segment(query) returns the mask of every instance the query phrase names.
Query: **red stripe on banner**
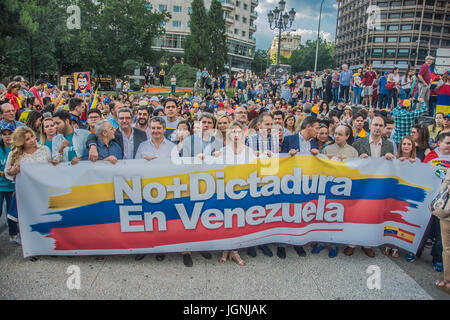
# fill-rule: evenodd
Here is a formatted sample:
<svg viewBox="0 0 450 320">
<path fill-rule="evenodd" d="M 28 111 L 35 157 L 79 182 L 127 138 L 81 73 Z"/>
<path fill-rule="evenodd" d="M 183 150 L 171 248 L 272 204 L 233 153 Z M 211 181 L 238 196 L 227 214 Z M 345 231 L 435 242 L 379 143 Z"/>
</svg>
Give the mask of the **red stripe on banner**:
<svg viewBox="0 0 450 320">
<path fill-rule="evenodd" d="M 237 217 L 233 216 L 233 228 L 226 229 L 222 227 L 213 230 L 205 228 L 202 224 L 200 217 L 195 230 L 186 230 L 181 220 L 173 220 L 167 221 L 167 231 L 121 232 L 120 223 L 81 226 L 64 228 L 55 228 L 51 230 L 52 234 L 45 237 L 55 239 L 55 250 L 90 250 L 113 249 L 150 248 L 158 246 L 234 238 L 276 228 L 303 228 L 313 223 L 329 223 L 325 221 L 318 221 L 314 219 L 307 223 L 303 221 L 303 215 L 301 223 L 283 222 L 262 223 L 253 227 L 247 224 L 243 227 L 237 227 Z M 392 199 L 385 200 L 327 200 L 326 204 L 334 202 L 342 204 L 345 208 L 344 223 L 367 224 L 378 224 L 388 221 L 392 221 L 418 227 L 406 221 L 401 213 L 392 213 L 392 211 L 407 211 L 409 203 Z M 294 204 L 291 204 L 291 217 L 294 213 Z M 134 222 L 130 225 L 143 225 L 143 222 Z M 157 224 L 154 220 L 154 230 L 157 230 Z M 280 210 L 274 217 L 282 215 Z M 338 228 L 342 223 L 335 223 Z"/>
<path fill-rule="evenodd" d="M 399 236 L 395 234 L 385 233 L 384 236 L 386 236 L 393 237 L 398 239 L 412 244 L 414 242 L 407 239 L 400 237 Z"/>
</svg>

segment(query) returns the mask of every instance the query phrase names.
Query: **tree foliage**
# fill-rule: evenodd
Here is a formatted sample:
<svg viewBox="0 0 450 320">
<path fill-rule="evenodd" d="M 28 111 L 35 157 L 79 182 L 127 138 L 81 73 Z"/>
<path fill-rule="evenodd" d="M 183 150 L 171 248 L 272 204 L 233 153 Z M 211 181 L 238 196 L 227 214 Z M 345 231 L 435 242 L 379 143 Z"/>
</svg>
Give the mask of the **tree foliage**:
<svg viewBox="0 0 450 320">
<path fill-rule="evenodd" d="M 163 34 L 164 30 L 162 23 L 169 18 L 171 14 L 151 11 L 147 6 L 147 0 L 99 0 L 95 1 L 73 0 L 1 0 L 0 5 L 3 19 L 0 23 L 0 54 L 1 60 L 0 77 L 20 74 L 29 75 L 32 80 L 37 75 L 44 73 L 59 74 L 70 74 L 76 71 L 90 71 L 100 75 L 122 75 L 129 72 L 132 64 L 137 66 L 154 62 L 160 57 L 151 48 L 153 39 Z M 70 16 L 66 9 L 71 5 L 77 5 L 81 12 L 81 29 L 67 29 L 67 21 Z"/>
<path fill-rule="evenodd" d="M 289 58 L 280 57 L 280 63 L 290 64 L 293 72 L 302 72 L 308 70 L 314 70 L 315 59 L 316 51 L 316 47 L 317 41 L 308 40 L 304 45 L 302 44 L 299 49 L 293 51 Z M 319 38 L 319 46 L 318 57 L 317 70 L 323 70 L 334 66 L 334 46 L 331 42 L 327 42 Z"/>
<path fill-rule="evenodd" d="M 269 65 L 270 59 L 269 55 L 266 50 L 257 49 L 255 53 L 252 63 L 251 68 L 252 72 L 254 72 L 258 75 L 261 76 L 266 70 Z"/>
<path fill-rule="evenodd" d="M 211 54 L 209 58 L 210 63 L 209 68 L 213 74 L 218 74 L 224 70 L 224 66 L 228 61 L 228 54 L 227 41 L 225 21 L 222 7 L 221 3 L 217 0 L 212 0 L 211 3 L 210 9 L 208 13 L 209 25 L 209 32 L 211 47 Z"/>
<path fill-rule="evenodd" d="M 190 33 L 186 38 L 184 46 L 185 60 L 187 64 L 199 68 L 208 67 L 211 56 L 211 46 L 209 34 L 208 35 L 210 29 L 208 16 L 207 15 L 203 0 L 193 0 L 191 4 L 192 12 L 190 16 Z"/>
</svg>

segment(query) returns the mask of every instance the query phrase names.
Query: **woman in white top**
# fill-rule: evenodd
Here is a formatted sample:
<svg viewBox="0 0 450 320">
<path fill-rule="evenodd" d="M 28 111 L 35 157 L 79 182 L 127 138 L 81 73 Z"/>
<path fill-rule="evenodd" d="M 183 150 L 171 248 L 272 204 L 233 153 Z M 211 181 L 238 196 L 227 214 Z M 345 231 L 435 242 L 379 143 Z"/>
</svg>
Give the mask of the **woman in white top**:
<svg viewBox="0 0 450 320">
<path fill-rule="evenodd" d="M 10 180 L 14 181 L 16 177 L 20 172 L 20 168 L 21 164 L 25 163 L 48 162 L 57 163 L 52 160 L 50 149 L 44 145 L 38 145 L 35 134 L 32 129 L 24 126 L 22 127 L 18 127 L 14 132 L 12 138 L 12 150 L 8 156 L 5 167 L 5 177 Z M 12 203 L 13 210 L 9 210 L 8 217 L 13 221 L 18 222 L 17 204 L 15 195 L 13 196 Z M 36 261 L 37 257 L 31 257 L 30 261 Z"/>
<path fill-rule="evenodd" d="M 232 122 L 228 128 L 227 133 L 227 145 L 218 152 L 214 153 L 214 156 L 222 158 L 224 164 L 243 164 L 251 162 L 257 158 L 253 150 L 245 145 L 244 139 L 245 129 L 240 122 Z M 225 263 L 228 257 L 235 262 L 241 266 L 245 266 L 246 262 L 241 258 L 237 250 L 226 250 L 222 252 L 222 256 L 219 261 L 221 263 Z"/>
<path fill-rule="evenodd" d="M 405 72 L 404 76 L 402 77 L 401 84 L 401 98 L 402 100 L 407 99 L 409 99 L 411 94 L 411 86 L 413 82 L 413 80 L 411 76 L 411 71 L 407 71 L 409 72 Z"/>
</svg>

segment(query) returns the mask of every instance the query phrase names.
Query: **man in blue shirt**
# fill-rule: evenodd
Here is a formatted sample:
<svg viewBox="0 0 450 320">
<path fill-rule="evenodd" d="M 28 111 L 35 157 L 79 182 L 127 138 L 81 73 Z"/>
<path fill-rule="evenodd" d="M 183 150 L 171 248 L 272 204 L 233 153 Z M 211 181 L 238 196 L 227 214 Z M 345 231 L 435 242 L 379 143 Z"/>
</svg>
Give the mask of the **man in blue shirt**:
<svg viewBox="0 0 450 320">
<path fill-rule="evenodd" d="M 352 71 L 348 69 L 348 65 L 344 64 L 342 67 L 342 71 L 341 71 L 339 83 L 340 83 L 340 94 L 339 98 L 344 99 L 346 104 L 349 102 L 349 91 L 350 87 L 353 77 L 353 73 Z"/>
<path fill-rule="evenodd" d="M 380 77 L 378 88 L 379 91 L 378 106 L 379 109 L 382 109 L 386 107 L 388 103 L 388 98 L 389 92 L 386 87 L 387 81 L 387 77 L 389 73 L 389 71 L 385 71 L 384 75 Z"/>
<path fill-rule="evenodd" d="M 122 150 L 120 146 L 112 140 L 115 138 L 115 129 L 108 120 L 101 120 L 96 124 L 95 129 L 95 133 L 97 140 L 98 159 L 111 162 L 112 164 L 116 164 L 118 160 L 122 160 Z M 83 155 L 82 160 L 88 160 L 89 150 L 86 148 Z"/>
</svg>

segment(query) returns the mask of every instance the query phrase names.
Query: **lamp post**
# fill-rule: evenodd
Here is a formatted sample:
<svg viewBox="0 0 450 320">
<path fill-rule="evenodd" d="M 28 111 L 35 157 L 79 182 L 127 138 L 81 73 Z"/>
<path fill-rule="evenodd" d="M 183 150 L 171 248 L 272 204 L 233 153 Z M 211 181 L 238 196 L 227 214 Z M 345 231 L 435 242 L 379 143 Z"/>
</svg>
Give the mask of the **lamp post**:
<svg viewBox="0 0 450 320">
<path fill-rule="evenodd" d="M 276 67 L 278 70 L 279 66 L 280 49 L 281 35 L 282 31 L 285 31 L 291 28 L 293 22 L 295 17 L 296 12 L 293 7 L 289 12 L 284 12 L 286 3 L 284 0 L 279 0 L 279 7 L 275 7 L 274 11 L 269 11 L 268 16 L 268 20 L 271 30 L 279 29 L 278 44 Z"/>
<path fill-rule="evenodd" d="M 319 45 L 320 31 L 321 19 L 322 9 L 324 1 L 325 0 L 322 0 L 321 3 L 320 7 L 320 11 L 318 27 L 317 41 L 316 45 L 316 49 L 315 62 L 314 73 L 316 73 L 317 69 L 318 55 Z"/>
</svg>

